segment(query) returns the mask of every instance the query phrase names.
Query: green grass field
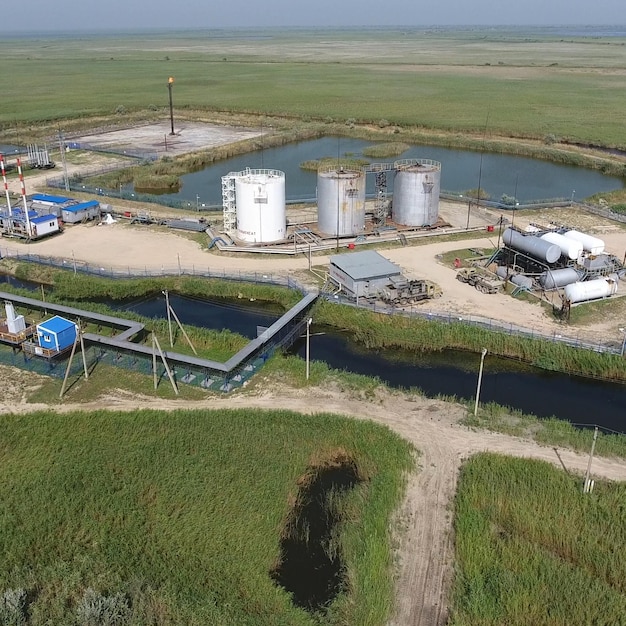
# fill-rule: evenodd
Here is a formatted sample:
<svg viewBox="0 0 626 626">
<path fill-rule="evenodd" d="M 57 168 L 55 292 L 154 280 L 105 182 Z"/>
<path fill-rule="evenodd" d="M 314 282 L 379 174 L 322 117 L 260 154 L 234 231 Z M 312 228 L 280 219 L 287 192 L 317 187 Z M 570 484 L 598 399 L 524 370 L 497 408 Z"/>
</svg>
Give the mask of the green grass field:
<svg viewBox="0 0 626 626">
<path fill-rule="evenodd" d="M 622 625 L 626 623 L 626 578 L 624 506 L 625 484 L 596 484 L 593 494 L 582 494 L 582 480 L 572 478 L 547 463 L 483 454 L 471 458 L 463 468 L 457 494 L 455 519 L 457 568 L 455 576 L 450 625 L 455 626 L 549 626 Z"/>
<path fill-rule="evenodd" d="M 4 137 L 26 132 L 28 123 L 111 115 L 121 122 L 134 111 L 141 110 L 151 115 L 168 110 L 167 78 L 174 75 L 176 109 L 246 112 L 311 118 L 379 122 L 441 130 L 451 133 L 483 133 L 486 126 L 488 135 L 562 139 L 611 146 L 626 146 L 626 130 L 621 120 L 626 80 L 623 71 L 624 40 L 613 38 L 552 38 L 539 31 L 403 31 L 373 30 L 265 32 L 253 39 L 248 32 L 196 32 L 146 35 L 5 39 L 0 41 L 3 69 L 12 80 L 3 82 L 3 105 L 0 117 Z"/>
<path fill-rule="evenodd" d="M 107 598 L 121 593 L 133 616 L 120 624 L 250 625 L 301 624 L 384 624 L 392 601 L 389 522 L 403 490 L 403 474 L 412 466 L 411 446 L 383 427 L 325 414 L 306 416 L 286 412 L 208 411 L 144 411 L 126 414 L 111 412 L 4 416 L 0 436 L 0 518 L 3 527 L 0 536 L 0 597 L 8 590 L 25 589 L 28 624 L 75 624 L 79 604 L 88 588 Z M 269 573 L 278 561 L 281 534 L 291 506 L 298 496 L 298 479 L 339 452 L 352 458 L 362 481 L 338 503 L 344 517 L 334 537 L 346 565 L 347 588 L 325 615 L 317 617 L 293 606 L 289 595 L 273 583 Z"/>
</svg>

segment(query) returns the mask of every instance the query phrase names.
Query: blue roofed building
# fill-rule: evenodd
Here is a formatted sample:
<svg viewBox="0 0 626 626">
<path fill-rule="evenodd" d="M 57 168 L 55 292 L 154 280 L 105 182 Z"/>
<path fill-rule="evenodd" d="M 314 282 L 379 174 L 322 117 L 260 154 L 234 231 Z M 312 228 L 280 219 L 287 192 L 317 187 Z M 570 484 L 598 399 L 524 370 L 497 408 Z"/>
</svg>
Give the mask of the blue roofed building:
<svg viewBox="0 0 626 626">
<path fill-rule="evenodd" d="M 74 343 L 76 339 L 78 331 L 78 327 L 75 323 L 60 316 L 55 316 L 37 325 L 37 336 L 40 347 L 51 352 L 61 352 L 71 347 Z"/>
</svg>

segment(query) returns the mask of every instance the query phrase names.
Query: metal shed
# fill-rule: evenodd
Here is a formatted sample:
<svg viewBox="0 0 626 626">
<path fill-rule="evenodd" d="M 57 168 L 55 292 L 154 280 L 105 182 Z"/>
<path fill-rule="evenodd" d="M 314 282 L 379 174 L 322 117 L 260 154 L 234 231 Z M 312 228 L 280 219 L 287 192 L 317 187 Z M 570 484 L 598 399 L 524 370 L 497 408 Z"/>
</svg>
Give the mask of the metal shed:
<svg viewBox="0 0 626 626">
<path fill-rule="evenodd" d="M 66 206 L 62 208 L 62 218 L 65 223 L 69 223 L 71 224 L 94 219 L 100 216 L 100 205 L 97 199 L 77 204 Z"/>
<path fill-rule="evenodd" d="M 30 196 L 32 209 L 38 212 L 47 212 L 55 215 L 59 218 L 61 217 L 63 208 L 76 202 L 73 198 L 46 194 L 37 193 Z"/>
<path fill-rule="evenodd" d="M 55 316 L 37 325 L 37 336 L 40 348 L 47 351 L 53 352 L 60 352 L 72 346 L 75 341 L 77 336 L 78 328 L 75 323 L 60 316 Z"/>
<path fill-rule="evenodd" d="M 35 217 L 30 219 L 31 229 L 31 238 L 35 239 L 59 232 L 60 228 L 57 216 L 53 214 L 47 215 L 38 215 Z"/>
<path fill-rule="evenodd" d="M 367 297 L 378 292 L 379 288 L 383 287 L 389 283 L 392 277 L 401 277 L 401 268 L 373 250 L 359 252 L 347 253 L 330 257 L 330 263 L 329 274 L 330 278 L 341 290 L 354 297 Z"/>
</svg>

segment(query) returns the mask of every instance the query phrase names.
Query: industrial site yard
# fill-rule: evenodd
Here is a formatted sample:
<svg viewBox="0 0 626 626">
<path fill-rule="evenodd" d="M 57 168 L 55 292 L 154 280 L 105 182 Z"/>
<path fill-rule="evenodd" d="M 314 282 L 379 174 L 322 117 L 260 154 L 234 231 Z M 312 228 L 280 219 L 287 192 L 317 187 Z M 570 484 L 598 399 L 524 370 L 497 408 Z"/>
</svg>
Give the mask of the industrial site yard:
<svg viewBox="0 0 626 626">
<path fill-rule="evenodd" d="M 257 385 L 229 397 L 197 402 L 156 399 L 114 388 L 92 403 L 76 405 L 66 401 L 52 410 L 62 411 L 99 409 L 104 406 L 116 410 L 196 408 L 278 408 L 311 414 L 315 407 L 359 419 L 369 419 L 385 424 L 414 444 L 419 451 L 419 471 L 409 476 L 405 501 L 397 516 L 397 563 L 396 603 L 392 625 L 444 625 L 449 617 L 447 596 L 453 572 L 452 517 L 449 508 L 456 490 L 459 471 L 464 459 L 482 450 L 560 463 L 552 449 L 521 438 L 474 430 L 458 424 L 468 411 L 463 406 L 380 389 L 368 400 L 335 386 L 294 388 L 286 384 L 265 386 Z M 307 257 L 233 254 L 207 250 L 206 243 L 176 231 L 132 224 L 123 219 L 112 224 L 89 223 L 67 227 L 62 235 L 27 244 L 7 239 L 0 244 L 1 255 L 14 252 L 64 258 L 70 270 L 74 261 L 97 267 L 140 273 L 142 269 L 172 273 L 214 271 L 290 275 L 304 283 L 312 282 Z M 444 253 L 465 249 L 493 249 L 498 244 L 498 231 L 486 233 L 486 225 L 497 223 L 500 213 L 483 210 L 473 212 L 471 226 L 480 229 L 475 237 L 456 234 L 451 241 L 431 241 L 430 236 L 403 247 L 397 242 L 385 245 L 379 252 L 400 266 L 409 277 L 428 278 L 443 288 L 443 297 L 418 305 L 421 311 L 445 312 L 462 317 L 481 317 L 533 329 L 540 333 L 578 337 L 597 342 L 620 341 L 619 327 L 623 322 L 619 312 L 598 317 L 594 323 L 579 327 L 558 323 L 541 304 L 518 300 L 504 294 L 486 295 L 456 280 L 456 270 L 440 261 Z M 626 235 L 619 224 L 591 216 L 580 209 L 566 208 L 513 216 L 517 225 L 553 220 L 601 234 L 610 252 L 621 257 L 626 246 Z M 0 378 L 11 382 L 0 406 L 1 413 L 22 413 L 51 407 L 29 402 L 28 397 L 37 386 L 37 378 L 0 366 Z M 621 461 L 599 458 L 594 463 L 594 476 L 615 480 L 626 480 L 626 469 Z M 465 204 L 441 202 L 441 213 L 457 232 L 467 216 Z M 588 457 L 564 449 L 558 451 L 569 470 L 583 473 Z M 328 254 L 312 258 L 315 268 L 328 267 Z M 343 244 L 339 252 L 348 252 Z"/>
<path fill-rule="evenodd" d="M 70 268 L 72 259 L 97 267 L 140 273 L 147 269 L 172 273 L 215 272 L 290 275 L 306 284 L 311 282 L 306 255 L 291 257 L 251 254 L 232 254 L 207 250 L 206 244 L 200 245 L 197 241 L 175 231 L 130 224 L 123 220 L 110 224 L 90 224 L 67 227 L 62 235 L 27 244 L 14 240 L 0 242 L 0 250 L 3 256 L 11 255 L 11 251 L 66 259 Z M 505 294 L 484 294 L 456 280 L 456 270 L 440 262 L 440 256 L 450 251 L 466 249 L 494 249 L 497 245 L 497 228 L 483 237 L 464 238 L 457 227 L 454 240 L 430 242 L 430 237 L 419 239 L 418 245 L 402 246 L 396 241 L 379 250 L 384 256 L 401 267 L 408 277 L 428 279 L 438 284 L 443 290 L 443 297 L 418 305 L 420 310 L 469 317 L 496 320 L 519 327 L 531 328 L 540 333 L 561 335 L 600 343 L 621 342 L 620 328 L 624 324 L 619 307 L 613 315 L 609 312 L 583 325 L 569 325 L 556 320 L 549 309 L 536 302 L 519 300 Z M 621 258 L 626 250 L 626 233 L 619 224 L 586 214 L 583 210 L 566 208 L 515 216 L 515 223 L 520 226 L 546 218 L 580 227 L 586 226 L 590 232 L 599 233 L 606 242 L 607 250 Z M 441 202 L 441 214 L 453 224 L 465 219 L 466 209 L 465 205 Z M 481 209 L 480 213 L 472 216 L 471 227 L 497 222 L 501 214 Z M 313 265 L 323 270 L 327 269 L 329 255 L 313 256 Z M 625 292 L 624 286 L 620 285 L 618 297 Z M 338 252 L 349 252 L 343 245 Z"/>
</svg>

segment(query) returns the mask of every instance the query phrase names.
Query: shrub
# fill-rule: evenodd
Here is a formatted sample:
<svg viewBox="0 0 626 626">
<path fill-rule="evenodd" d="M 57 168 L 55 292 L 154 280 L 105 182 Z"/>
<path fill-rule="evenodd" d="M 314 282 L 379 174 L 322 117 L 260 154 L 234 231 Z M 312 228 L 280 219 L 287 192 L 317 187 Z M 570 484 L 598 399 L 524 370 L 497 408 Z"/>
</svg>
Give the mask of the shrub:
<svg viewBox="0 0 626 626">
<path fill-rule="evenodd" d="M 20 626 L 26 623 L 27 619 L 26 612 L 26 600 L 27 596 L 25 590 L 21 588 L 15 589 L 8 589 L 0 597 L 0 623 L 4 626 Z"/>
<path fill-rule="evenodd" d="M 122 115 L 126 114 L 127 111 L 125 106 L 123 105 L 118 105 L 115 110 L 115 114 L 118 115 Z"/>
<path fill-rule="evenodd" d="M 548 134 L 544 136 L 544 144 L 549 145 L 551 145 L 558 142 L 558 141 L 557 137 L 553 134 Z"/>
<path fill-rule="evenodd" d="M 79 603 L 77 611 L 78 620 L 81 626 L 119 626 L 125 624 L 129 619 L 131 615 L 130 607 L 127 599 L 125 595 L 120 593 L 110 596 L 103 595 L 88 587 Z"/>
</svg>

